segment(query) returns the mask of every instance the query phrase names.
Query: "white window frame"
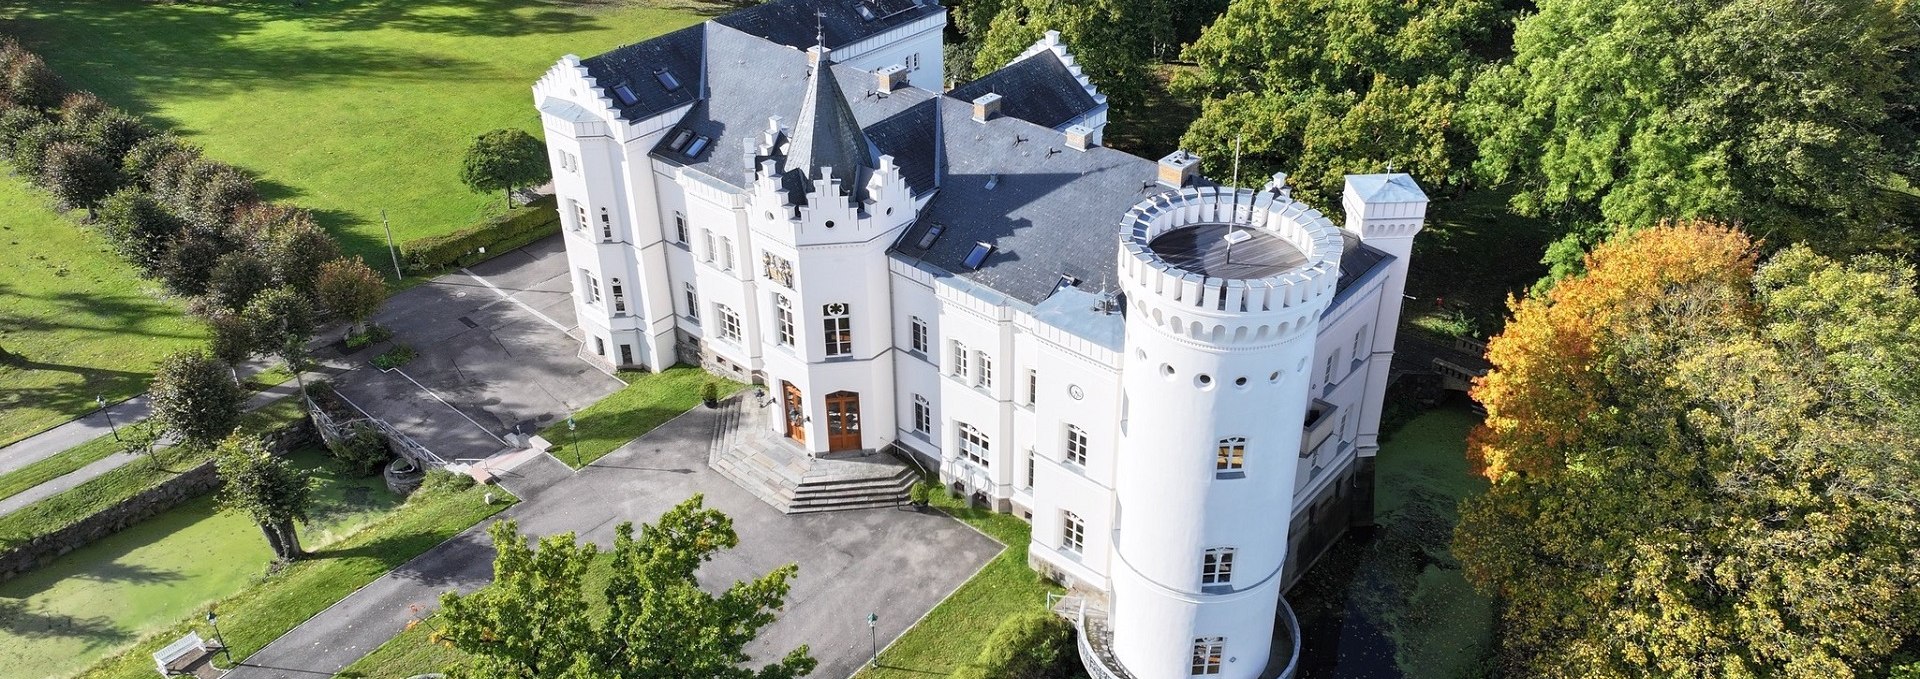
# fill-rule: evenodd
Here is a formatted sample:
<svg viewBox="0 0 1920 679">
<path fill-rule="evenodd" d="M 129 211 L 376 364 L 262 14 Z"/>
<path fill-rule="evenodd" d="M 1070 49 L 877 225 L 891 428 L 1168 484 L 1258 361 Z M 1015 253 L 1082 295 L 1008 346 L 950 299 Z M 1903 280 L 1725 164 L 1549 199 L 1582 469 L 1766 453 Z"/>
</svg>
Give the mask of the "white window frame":
<svg viewBox="0 0 1920 679">
<path fill-rule="evenodd" d="M 1086 532 L 1084 520 L 1072 511 L 1062 510 L 1061 550 L 1067 552 L 1078 555 L 1084 553 Z"/>
<path fill-rule="evenodd" d="M 1235 557 L 1238 549 L 1229 547 L 1207 548 L 1203 554 L 1201 573 L 1201 584 L 1203 588 L 1210 587 L 1231 586 Z"/>
<path fill-rule="evenodd" d="M 691 281 L 684 283 L 685 302 L 687 309 L 686 313 L 688 318 L 696 322 L 700 321 L 699 304 L 699 299 L 695 285 Z"/>
<path fill-rule="evenodd" d="M 929 347 L 929 329 L 924 319 L 914 315 L 910 320 L 910 349 L 927 355 Z"/>
<path fill-rule="evenodd" d="M 613 301 L 613 312 L 617 315 L 626 315 L 627 311 L 627 306 L 624 293 L 624 288 L 619 278 L 609 278 L 610 293 Z"/>
<path fill-rule="evenodd" d="M 1075 425 L 1067 424 L 1065 428 L 1063 451 L 1063 459 L 1067 463 L 1085 467 L 1088 459 L 1088 437 L 1086 431 Z"/>
<path fill-rule="evenodd" d="M 991 389 L 993 385 L 993 367 L 992 358 L 985 350 L 976 352 L 977 368 L 975 386 L 982 389 Z"/>
<path fill-rule="evenodd" d="M 715 262 L 718 254 L 716 237 L 711 229 L 703 229 L 704 260 L 709 263 Z"/>
<path fill-rule="evenodd" d="M 1247 444 L 1247 438 L 1240 436 L 1232 436 L 1219 439 L 1216 451 L 1216 477 L 1223 478 L 1236 478 L 1240 475 L 1244 475 Z"/>
<path fill-rule="evenodd" d="M 1194 642 L 1192 660 L 1190 666 L 1190 676 L 1204 676 L 1217 675 L 1222 672 L 1222 660 L 1225 656 L 1225 640 L 1223 636 L 1195 638 Z"/>
<path fill-rule="evenodd" d="M 822 306 L 822 321 L 824 354 L 828 357 L 852 356 L 854 351 L 853 335 L 850 305 L 843 303 L 830 303 Z"/>
<path fill-rule="evenodd" d="M 913 418 L 912 423 L 913 431 L 922 434 L 931 434 L 932 415 L 930 401 L 922 395 L 913 394 Z"/>
<path fill-rule="evenodd" d="M 735 251 L 732 239 L 728 236 L 721 239 L 723 251 L 720 266 L 723 271 L 732 272 L 735 268 Z"/>
<path fill-rule="evenodd" d="M 1038 378 L 1037 369 L 1030 368 L 1026 370 L 1026 377 L 1027 391 L 1025 405 L 1030 406 L 1036 406 L 1038 397 Z"/>
<path fill-rule="evenodd" d="M 683 244 L 687 244 L 689 240 L 689 234 L 687 221 L 685 213 L 681 211 L 674 211 L 674 218 L 676 242 Z"/>
<path fill-rule="evenodd" d="M 573 208 L 574 216 L 574 226 L 575 230 L 584 232 L 587 228 L 589 220 L 587 206 L 577 199 L 569 199 L 569 202 Z"/>
<path fill-rule="evenodd" d="M 965 423 L 956 423 L 956 451 L 964 459 L 983 468 L 989 468 L 991 457 L 991 442 L 985 433 L 969 424 Z"/>
<path fill-rule="evenodd" d="M 953 358 L 953 362 L 950 373 L 964 381 L 970 376 L 970 361 L 971 357 L 964 343 L 958 340 L 951 340 L 951 354 Z"/>
<path fill-rule="evenodd" d="M 738 314 L 726 304 L 715 303 L 715 309 L 719 324 L 719 333 L 722 338 L 737 342 L 742 339 L 742 330 Z"/>
<path fill-rule="evenodd" d="M 590 270 L 582 268 L 581 272 L 583 279 L 583 285 L 587 293 L 587 301 L 590 305 L 597 306 L 601 306 L 603 301 L 602 292 L 599 286 L 599 280 Z"/>
<path fill-rule="evenodd" d="M 795 338 L 795 323 L 790 300 L 785 296 L 775 292 L 774 299 L 777 344 L 784 346 L 794 346 Z"/>
</svg>

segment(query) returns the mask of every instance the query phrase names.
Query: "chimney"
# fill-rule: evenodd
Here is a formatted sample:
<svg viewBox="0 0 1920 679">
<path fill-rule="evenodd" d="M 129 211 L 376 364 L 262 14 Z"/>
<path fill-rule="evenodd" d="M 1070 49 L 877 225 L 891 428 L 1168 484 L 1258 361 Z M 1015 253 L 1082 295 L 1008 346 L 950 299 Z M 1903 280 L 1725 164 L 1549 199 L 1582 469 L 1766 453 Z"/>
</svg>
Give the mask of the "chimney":
<svg viewBox="0 0 1920 679">
<path fill-rule="evenodd" d="M 1199 174 L 1199 157 L 1184 150 L 1177 150 L 1159 161 L 1158 180 L 1161 184 L 1174 188 L 1190 187 Z"/>
<path fill-rule="evenodd" d="M 1072 125 L 1065 130 L 1066 144 L 1069 148 L 1084 151 L 1091 147 L 1099 145 L 1092 141 L 1093 130 L 1083 125 Z"/>
<path fill-rule="evenodd" d="M 875 72 L 877 91 L 881 93 L 890 93 L 907 85 L 907 69 L 902 65 L 896 64 L 882 68 Z"/>
<path fill-rule="evenodd" d="M 994 93 L 990 93 L 973 100 L 973 119 L 977 122 L 985 122 L 995 117 L 999 114 L 1002 96 Z"/>
</svg>

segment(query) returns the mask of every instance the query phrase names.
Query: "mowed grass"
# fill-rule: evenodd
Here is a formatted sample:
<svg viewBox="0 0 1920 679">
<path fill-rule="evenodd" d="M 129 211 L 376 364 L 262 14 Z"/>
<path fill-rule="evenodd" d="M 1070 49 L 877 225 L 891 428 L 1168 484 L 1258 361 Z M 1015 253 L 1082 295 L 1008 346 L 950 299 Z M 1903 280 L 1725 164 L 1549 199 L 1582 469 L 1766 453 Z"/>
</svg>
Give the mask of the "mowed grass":
<svg viewBox="0 0 1920 679">
<path fill-rule="evenodd" d="M 947 676 L 976 659 L 989 636 L 1003 620 L 1021 612 L 1046 609 L 1047 593 L 1059 593 L 1063 590 L 1044 581 L 1027 564 L 1031 525 L 1015 516 L 966 505 L 966 501 L 936 490 L 930 504 L 1005 544 L 1006 548 L 908 631 L 881 652 L 877 668 L 865 668 L 854 676 L 865 679 L 904 679 Z"/>
<path fill-rule="evenodd" d="M 398 508 L 363 524 L 356 530 L 269 577 L 245 583 L 245 587 L 217 602 L 223 634 L 236 660 L 242 660 L 314 615 L 400 565 L 513 504 L 512 496 L 488 505 L 484 498 L 487 494 L 506 495 L 487 487 L 475 487 L 462 491 L 417 493 Z M 149 654 L 192 629 L 209 639 L 212 631 L 204 622 L 204 607 L 196 610 L 147 635 L 133 645 L 98 661 L 76 676 L 91 679 L 146 679 L 156 672 Z M 252 538 L 264 544 L 256 529 Z"/>
<path fill-rule="evenodd" d="M 259 530 L 244 516 L 219 510 L 210 494 L 60 558 L 48 567 L 0 584 L 0 679 L 65 675 L 146 633 L 200 609 L 207 602 L 233 594 L 261 575 L 272 554 Z M 314 520 L 300 526 L 306 547 L 321 551 L 400 504 L 378 477 L 352 478 L 318 448 L 309 448 L 292 454 L 289 459 L 319 482 Z"/>
<path fill-rule="evenodd" d="M 713 376 L 697 368 L 681 365 L 659 373 L 621 372 L 620 378 L 628 383 L 626 387 L 573 415 L 578 431 L 570 431 L 564 420 L 549 426 L 539 434 L 555 446 L 552 452 L 554 456 L 577 468 L 595 461 L 641 435 L 694 407 L 701 405 L 700 386 L 709 381 L 715 382 L 720 398 L 724 398 L 740 390 L 744 385 Z"/>
<path fill-rule="evenodd" d="M 144 0 L 69 1 L 0 5 L 0 30 L 17 35 L 72 84 L 149 117 L 205 147 L 209 156 L 242 167 L 263 179 L 267 196 L 312 208 L 349 251 L 378 266 L 387 263 L 381 214 L 384 209 L 397 241 L 451 231 L 501 210 L 501 195 L 472 193 L 457 179 L 461 155 L 474 136 L 489 129 L 516 127 L 541 134 L 529 87 L 565 53 L 587 56 L 696 23 L 705 18 L 692 3 L 549 0 L 332 0 L 298 3 L 281 0 L 233 0 L 217 3 L 155 3 Z"/>
<path fill-rule="evenodd" d="M 114 403 L 144 392 L 159 359 L 176 350 L 201 345 L 206 335 L 202 325 L 186 316 L 181 302 L 163 297 L 157 284 L 140 278 L 133 268 L 114 255 L 102 237 L 51 210 L 48 197 L 12 174 L 0 174 L 0 244 L 6 251 L 0 258 L 0 346 L 19 357 L 15 362 L 0 361 L 0 446 L 11 443 L 95 409 L 96 395 Z"/>
</svg>

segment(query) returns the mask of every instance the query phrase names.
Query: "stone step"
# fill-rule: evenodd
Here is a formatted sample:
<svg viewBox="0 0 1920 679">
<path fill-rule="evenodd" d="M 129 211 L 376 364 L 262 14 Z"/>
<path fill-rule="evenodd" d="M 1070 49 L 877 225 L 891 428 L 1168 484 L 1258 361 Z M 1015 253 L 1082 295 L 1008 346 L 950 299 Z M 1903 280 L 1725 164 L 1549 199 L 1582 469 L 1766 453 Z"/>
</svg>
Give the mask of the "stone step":
<svg viewBox="0 0 1920 679">
<path fill-rule="evenodd" d="M 889 499 L 820 506 L 804 506 L 788 507 L 782 511 L 786 514 L 791 515 L 837 511 L 888 508 L 897 507 L 905 504 L 905 500 L 895 500 Z"/>
<path fill-rule="evenodd" d="M 912 486 L 911 481 L 897 478 L 888 478 L 832 484 L 806 484 L 794 489 L 795 497 L 881 491 L 895 491 L 904 492 Z"/>
</svg>

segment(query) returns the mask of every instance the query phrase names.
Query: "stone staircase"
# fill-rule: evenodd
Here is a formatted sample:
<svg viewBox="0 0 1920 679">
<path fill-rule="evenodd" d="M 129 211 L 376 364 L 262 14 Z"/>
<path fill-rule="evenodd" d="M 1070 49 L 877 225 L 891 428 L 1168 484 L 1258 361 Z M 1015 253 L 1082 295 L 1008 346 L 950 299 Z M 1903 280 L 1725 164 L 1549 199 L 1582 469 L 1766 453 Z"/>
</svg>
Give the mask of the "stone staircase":
<svg viewBox="0 0 1920 679">
<path fill-rule="evenodd" d="M 709 460 L 709 466 L 785 514 L 796 514 L 892 507 L 907 503 L 910 488 L 920 478 L 914 468 L 887 453 L 875 451 L 849 451 L 814 457 L 791 441 L 762 427 L 742 424 L 746 418 L 761 415 L 748 396 L 740 396 L 723 405 L 716 420 Z"/>
</svg>

